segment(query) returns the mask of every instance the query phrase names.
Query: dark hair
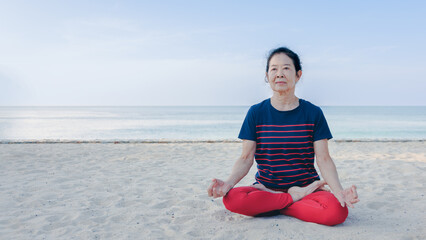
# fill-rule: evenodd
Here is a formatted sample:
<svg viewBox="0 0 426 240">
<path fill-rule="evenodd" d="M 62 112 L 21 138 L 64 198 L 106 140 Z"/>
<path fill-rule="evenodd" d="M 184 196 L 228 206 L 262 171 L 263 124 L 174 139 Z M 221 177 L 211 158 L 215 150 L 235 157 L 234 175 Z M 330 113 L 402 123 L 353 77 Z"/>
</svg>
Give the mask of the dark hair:
<svg viewBox="0 0 426 240">
<path fill-rule="evenodd" d="M 301 69 L 301 65 L 299 57 L 296 53 L 289 49 L 285 47 L 279 47 L 281 48 L 277 48 L 270 51 L 267 59 L 266 72 L 268 72 L 269 68 L 269 64 L 271 59 L 274 55 L 282 53 L 286 54 L 289 58 L 291 58 L 295 67 L 296 73 L 296 75 L 299 70 L 303 70 Z"/>
</svg>

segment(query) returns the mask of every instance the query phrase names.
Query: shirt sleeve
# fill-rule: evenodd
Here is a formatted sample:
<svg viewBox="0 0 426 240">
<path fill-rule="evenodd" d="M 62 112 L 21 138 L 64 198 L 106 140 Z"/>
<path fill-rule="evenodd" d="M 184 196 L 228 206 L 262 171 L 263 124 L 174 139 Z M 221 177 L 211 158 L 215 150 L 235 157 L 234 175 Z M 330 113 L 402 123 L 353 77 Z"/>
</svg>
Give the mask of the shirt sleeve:
<svg viewBox="0 0 426 240">
<path fill-rule="evenodd" d="M 241 139 L 256 141 L 256 132 L 255 113 L 253 107 L 251 107 L 248 111 L 248 112 L 242 125 L 238 138 Z"/>
<path fill-rule="evenodd" d="M 313 140 L 316 141 L 324 139 L 329 139 L 333 138 L 333 137 L 329 128 L 327 122 L 323 113 L 320 107 L 316 117 L 315 123 L 313 136 Z"/>
</svg>

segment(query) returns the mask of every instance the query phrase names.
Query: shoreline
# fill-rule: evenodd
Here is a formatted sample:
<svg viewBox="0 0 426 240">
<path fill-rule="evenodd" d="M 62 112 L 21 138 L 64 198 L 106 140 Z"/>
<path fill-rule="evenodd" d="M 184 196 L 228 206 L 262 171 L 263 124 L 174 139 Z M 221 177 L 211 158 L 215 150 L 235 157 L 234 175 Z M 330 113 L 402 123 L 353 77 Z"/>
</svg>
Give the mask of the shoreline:
<svg viewBox="0 0 426 240">
<path fill-rule="evenodd" d="M 28 139 L 30 140 L 0 140 L 0 144 L 112 144 L 135 144 L 140 143 L 144 144 L 149 143 L 156 143 L 154 144 L 163 143 L 226 143 L 237 143 L 242 142 L 242 140 L 236 139 L 230 139 L 204 140 L 196 139 L 192 140 L 180 139 L 164 139 L 152 140 L 148 139 L 134 140 L 120 140 L 122 139 L 114 140 L 89 140 L 53 139 L 44 139 L 40 140 L 36 139 L 34 140 Z M 382 139 L 377 139 L 333 139 L 329 141 L 331 142 L 389 142 L 426 142 L 426 139 Z"/>
</svg>

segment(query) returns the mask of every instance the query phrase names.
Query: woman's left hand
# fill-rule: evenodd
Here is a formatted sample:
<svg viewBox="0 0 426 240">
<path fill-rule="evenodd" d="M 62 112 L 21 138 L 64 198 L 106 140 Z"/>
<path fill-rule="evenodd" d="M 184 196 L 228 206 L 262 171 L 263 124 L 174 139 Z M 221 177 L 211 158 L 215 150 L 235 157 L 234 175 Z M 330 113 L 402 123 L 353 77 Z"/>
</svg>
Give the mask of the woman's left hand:
<svg viewBox="0 0 426 240">
<path fill-rule="evenodd" d="M 355 185 L 352 185 L 351 187 L 338 192 L 334 193 L 335 197 L 337 198 L 343 208 L 344 207 L 346 203 L 346 205 L 352 208 L 354 208 L 353 204 L 354 204 L 360 201 L 358 198 L 358 196 Z"/>
</svg>

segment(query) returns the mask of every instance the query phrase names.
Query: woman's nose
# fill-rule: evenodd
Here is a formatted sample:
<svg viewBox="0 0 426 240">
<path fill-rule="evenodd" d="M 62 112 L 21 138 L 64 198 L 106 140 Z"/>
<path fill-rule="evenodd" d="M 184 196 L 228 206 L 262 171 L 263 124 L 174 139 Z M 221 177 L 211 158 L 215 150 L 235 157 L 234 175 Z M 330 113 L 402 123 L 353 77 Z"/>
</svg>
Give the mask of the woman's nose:
<svg viewBox="0 0 426 240">
<path fill-rule="evenodd" d="M 284 74 L 282 72 L 278 72 L 277 74 L 277 78 L 284 78 Z"/>
<path fill-rule="evenodd" d="M 279 78 L 283 78 L 284 76 L 284 75 L 282 70 L 278 70 L 277 73 L 277 77 Z"/>
</svg>

